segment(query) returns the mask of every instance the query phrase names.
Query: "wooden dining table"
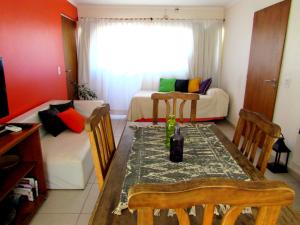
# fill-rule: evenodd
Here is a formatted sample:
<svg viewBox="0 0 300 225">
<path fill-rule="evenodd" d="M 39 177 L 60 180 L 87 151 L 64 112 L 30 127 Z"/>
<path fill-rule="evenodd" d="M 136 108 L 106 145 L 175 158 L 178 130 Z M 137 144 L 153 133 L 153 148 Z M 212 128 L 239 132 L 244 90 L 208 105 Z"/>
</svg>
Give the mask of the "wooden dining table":
<svg viewBox="0 0 300 225">
<path fill-rule="evenodd" d="M 89 223 L 91 225 L 137 225 L 137 217 L 136 213 L 132 213 L 127 209 L 123 210 L 121 215 L 116 215 L 112 213 L 118 204 L 126 170 L 127 163 L 132 145 L 135 131 L 128 126 L 133 124 L 128 122 L 124 130 L 107 175 L 104 184 L 97 201 Z M 244 157 L 234 144 L 219 130 L 215 124 L 211 124 L 211 129 L 234 159 L 247 175 L 253 180 L 261 180 L 266 179 L 260 171 L 256 169 L 248 159 Z M 300 225 L 300 217 L 298 213 L 289 206 L 283 208 L 277 224 L 280 225 Z M 178 224 L 176 216 L 170 217 L 163 213 L 162 212 L 160 216 L 155 216 L 154 220 L 155 224 L 165 225 L 169 224 L 172 225 Z M 242 215 L 238 221 L 238 225 L 245 224 L 254 224 L 252 216 L 246 215 Z M 196 224 L 200 225 L 201 215 L 197 215 L 191 220 L 191 224 Z M 144 123 L 141 125 L 150 125 L 150 123 Z"/>
</svg>

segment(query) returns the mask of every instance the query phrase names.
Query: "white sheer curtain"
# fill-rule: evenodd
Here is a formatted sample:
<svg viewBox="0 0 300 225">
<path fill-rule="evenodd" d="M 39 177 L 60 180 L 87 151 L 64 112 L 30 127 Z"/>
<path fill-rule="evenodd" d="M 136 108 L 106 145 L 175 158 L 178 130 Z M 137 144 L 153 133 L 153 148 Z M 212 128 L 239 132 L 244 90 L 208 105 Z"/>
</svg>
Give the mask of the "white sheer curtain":
<svg viewBox="0 0 300 225">
<path fill-rule="evenodd" d="M 108 102 L 111 106 L 112 110 L 121 111 L 126 111 L 133 95 L 139 90 L 158 90 L 159 82 L 160 77 L 184 78 L 201 76 L 204 77 L 213 77 L 214 85 L 218 85 L 220 69 L 220 60 L 222 40 L 218 35 L 222 30 L 222 22 L 218 21 L 201 21 L 197 22 L 185 21 L 168 21 L 116 20 L 83 18 L 79 20 L 78 58 L 79 64 L 79 83 L 88 85 L 91 89 L 95 90 L 99 98 Z"/>
<path fill-rule="evenodd" d="M 189 71 L 190 77 L 199 77 L 199 74 L 203 79 L 212 78 L 212 87 L 219 87 L 220 81 L 221 69 L 222 59 L 223 37 L 223 21 L 217 20 L 213 20 L 211 21 L 200 21 L 192 23 L 193 35 L 193 50 L 191 56 L 189 60 Z"/>
</svg>

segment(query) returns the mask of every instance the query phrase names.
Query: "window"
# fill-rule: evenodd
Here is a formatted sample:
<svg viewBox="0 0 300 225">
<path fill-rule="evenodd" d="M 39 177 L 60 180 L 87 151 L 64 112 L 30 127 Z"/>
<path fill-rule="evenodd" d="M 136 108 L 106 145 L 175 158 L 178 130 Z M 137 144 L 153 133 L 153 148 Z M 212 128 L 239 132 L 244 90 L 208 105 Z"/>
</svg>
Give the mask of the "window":
<svg viewBox="0 0 300 225">
<path fill-rule="evenodd" d="M 79 84 L 87 84 L 91 89 L 95 90 L 99 98 L 108 102 L 113 110 L 127 112 L 132 97 L 138 90 L 150 90 L 157 91 L 159 84 L 159 78 L 164 77 L 171 77 L 180 79 L 198 76 L 202 76 L 202 78 L 213 77 L 213 82 L 217 82 L 220 71 L 220 63 L 222 39 L 222 21 L 164 21 L 156 20 L 152 21 L 146 20 L 120 20 L 81 18 L 79 21 L 79 52 L 78 56 L 79 64 Z"/>
</svg>

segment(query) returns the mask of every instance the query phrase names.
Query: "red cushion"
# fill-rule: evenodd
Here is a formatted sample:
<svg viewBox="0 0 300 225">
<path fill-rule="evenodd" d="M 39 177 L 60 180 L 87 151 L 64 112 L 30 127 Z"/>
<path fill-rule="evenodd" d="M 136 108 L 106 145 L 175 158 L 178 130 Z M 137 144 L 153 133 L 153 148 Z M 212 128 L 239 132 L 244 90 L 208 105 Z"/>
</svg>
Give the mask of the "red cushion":
<svg viewBox="0 0 300 225">
<path fill-rule="evenodd" d="M 64 123 L 69 129 L 77 133 L 81 133 L 84 128 L 85 118 L 80 114 L 72 108 L 70 108 L 66 110 L 57 114 L 57 115 Z"/>
</svg>

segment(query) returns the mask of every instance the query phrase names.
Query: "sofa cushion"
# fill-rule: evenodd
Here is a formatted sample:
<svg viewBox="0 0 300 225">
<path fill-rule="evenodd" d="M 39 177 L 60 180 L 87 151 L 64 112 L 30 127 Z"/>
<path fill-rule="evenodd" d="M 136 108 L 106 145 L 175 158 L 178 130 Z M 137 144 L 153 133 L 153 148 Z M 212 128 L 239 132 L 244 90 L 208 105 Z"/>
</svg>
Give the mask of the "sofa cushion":
<svg viewBox="0 0 300 225">
<path fill-rule="evenodd" d="M 43 153 L 44 161 L 47 160 L 47 162 L 80 162 L 86 153 L 89 152 L 90 144 L 88 135 L 85 131 L 79 134 L 73 132 L 69 130 L 66 130 L 60 135 L 54 139 L 51 135 L 47 134 L 41 140 L 42 149 Z"/>
<path fill-rule="evenodd" d="M 49 109 L 41 111 L 38 112 L 39 117 L 43 125 L 45 130 L 49 133 L 55 137 L 65 130 L 67 129 L 67 127 L 61 120 L 58 116 L 57 116 L 59 112 L 58 110 L 54 108 L 55 109 Z"/>
<path fill-rule="evenodd" d="M 206 95 L 206 93 L 208 90 L 212 82 L 212 78 L 209 78 L 203 81 L 202 82 L 200 86 L 200 94 L 202 95 Z"/>
<path fill-rule="evenodd" d="M 200 88 L 201 79 L 199 78 L 195 78 L 197 79 L 191 79 L 189 80 L 188 91 L 190 93 L 198 93 Z"/>
<path fill-rule="evenodd" d="M 176 79 L 175 86 L 175 91 L 182 92 L 188 92 L 189 80 L 187 79 L 181 80 L 183 79 Z"/>
<path fill-rule="evenodd" d="M 160 78 L 160 81 L 159 92 L 170 92 L 175 91 L 175 85 L 176 79 L 174 78 Z"/>
<path fill-rule="evenodd" d="M 69 130 L 68 129 L 55 138 L 48 134 L 44 136 L 41 140 L 41 144 L 42 148 L 45 171 L 47 172 L 47 176 L 48 188 L 53 189 L 80 189 L 84 188 L 93 166 L 90 151 L 90 144 L 87 132 L 75 133 Z"/>
<path fill-rule="evenodd" d="M 75 110 L 73 108 L 69 108 L 63 112 L 58 113 L 57 115 L 66 126 L 71 130 L 77 133 L 79 133 L 83 131 L 84 127 L 85 118 Z"/>
<path fill-rule="evenodd" d="M 56 109 L 60 112 L 62 112 L 68 109 L 69 108 L 74 108 L 74 102 L 73 100 L 71 101 L 66 103 L 60 104 L 54 104 L 56 105 L 50 104 L 50 109 Z"/>
</svg>

